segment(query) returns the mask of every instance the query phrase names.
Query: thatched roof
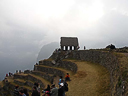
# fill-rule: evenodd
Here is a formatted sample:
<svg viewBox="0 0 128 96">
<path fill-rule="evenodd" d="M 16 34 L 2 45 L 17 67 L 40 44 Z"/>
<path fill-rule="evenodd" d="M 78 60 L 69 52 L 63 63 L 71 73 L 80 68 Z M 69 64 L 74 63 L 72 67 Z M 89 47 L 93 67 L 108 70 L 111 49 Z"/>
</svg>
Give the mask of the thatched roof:
<svg viewBox="0 0 128 96">
<path fill-rule="evenodd" d="M 78 38 L 76 37 L 61 37 L 60 47 L 61 46 L 78 46 L 79 45 L 78 42 Z"/>
</svg>

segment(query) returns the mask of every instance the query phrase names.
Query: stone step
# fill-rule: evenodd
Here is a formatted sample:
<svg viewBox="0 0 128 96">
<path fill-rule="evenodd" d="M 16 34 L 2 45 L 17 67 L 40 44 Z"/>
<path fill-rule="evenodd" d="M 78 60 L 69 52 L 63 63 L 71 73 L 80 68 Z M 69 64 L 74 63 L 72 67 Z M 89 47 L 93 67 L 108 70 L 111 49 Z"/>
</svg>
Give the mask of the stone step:
<svg viewBox="0 0 128 96">
<path fill-rule="evenodd" d="M 54 65 L 54 62 L 53 64 L 54 60 L 42 60 L 44 61 L 40 61 L 39 65 L 43 65 L 53 67 L 58 67 L 63 68 L 67 70 L 73 71 L 75 74 L 77 71 L 77 65 L 73 62 L 66 60 L 61 61 L 56 64 L 56 62 Z"/>
<path fill-rule="evenodd" d="M 53 80 L 55 76 L 52 74 L 45 73 L 40 71 L 33 71 L 30 73 L 41 77 L 48 81 L 52 84 L 53 82 Z"/>
<path fill-rule="evenodd" d="M 22 74 L 24 73 L 20 74 L 16 73 L 15 75 L 14 73 L 14 79 L 23 79 L 27 80 L 28 78 L 28 76 L 27 78 L 28 74 Z"/>
<path fill-rule="evenodd" d="M 14 79 L 14 83 L 18 84 L 19 85 L 26 86 L 33 87 L 34 84 L 35 83 L 29 80 L 18 79 Z"/>
<path fill-rule="evenodd" d="M 38 82 L 43 89 L 45 87 L 44 83 L 43 83 L 41 78 L 38 76 L 31 74 L 14 74 L 14 79 L 20 79 L 29 80 L 35 83 L 36 82 Z"/>
<path fill-rule="evenodd" d="M 53 74 L 59 76 L 64 76 L 65 74 L 65 72 L 55 67 L 46 66 L 42 65 L 35 65 L 34 67 L 34 71 L 39 71 L 44 72 L 49 74 Z"/>
<path fill-rule="evenodd" d="M 40 76 L 33 74 L 28 74 L 36 78 L 42 82 L 43 82 L 43 86 L 41 86 L 41 83 L 37 81 L 35 82 L 38 82 L 42 88 L 44 88 L 48 85 L 47 84 L 51 85 L 51 83 Z"/>
<path fill-rule="evenodd" d="M 16 84 L 18 83 L 10 82 L 10 85 L 13 90 L 14 90 L 16 85 L 20 86 L 19 87 L 19 89 L 21 89 L 25 88 L 29 91 L 27 92 L 32 92 L 32 87 L 27 86 L 23 86 Z"/>
<path fill-rule="evenodd" d="M 23 85 L 21 86 L 25 85 L 26 80 L 20 79 L 14 79 L 14 83 L 18 84 L 19 85 Z"/>
</svg>

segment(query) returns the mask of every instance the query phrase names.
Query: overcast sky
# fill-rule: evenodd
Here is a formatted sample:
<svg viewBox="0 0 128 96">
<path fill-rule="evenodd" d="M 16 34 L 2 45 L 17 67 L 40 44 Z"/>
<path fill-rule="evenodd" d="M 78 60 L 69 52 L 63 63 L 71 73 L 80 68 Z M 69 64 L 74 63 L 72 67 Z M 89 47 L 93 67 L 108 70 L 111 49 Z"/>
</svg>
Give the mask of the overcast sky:
<svg viewBox="0 0 128 96">
<path fill-rule="evenodd" d="M 0 0 L 0 54 L 1 64 L 4 64 L 6 60 L 10 59 L 10 62 L 14 63 L 15 60 L 17 60 L 17 64 L 22 64 L 22 62 L 29 65 L 30 63 L 35 61 L 42 46 L 50 43 L 51 42 L 60 42 L 60 37 L 64 36 L 68 37 L 72 36 L 74 37 L 78 37 L 81 50 L 85 45 L 87 49 L 94 48 L 103 48 L 112 43 L 113 44 L 117 46 L 115 47 L 120 47 L 127 46 L 128 44 L 128 37 L 127 39 L 128 33 L 128 0 Z M 25 63 L 28 62 L 29 60 L 29 63 Z"/>
</svg>

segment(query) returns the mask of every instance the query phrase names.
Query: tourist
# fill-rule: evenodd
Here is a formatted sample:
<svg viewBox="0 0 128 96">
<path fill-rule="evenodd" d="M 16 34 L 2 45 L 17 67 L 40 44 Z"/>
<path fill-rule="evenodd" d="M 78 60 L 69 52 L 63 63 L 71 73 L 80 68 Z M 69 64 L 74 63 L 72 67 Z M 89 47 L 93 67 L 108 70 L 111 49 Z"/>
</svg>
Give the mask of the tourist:
<svg viewBox="0 0 128 96">
<path fill-rule="evenodd" d="M 40 96 L 40 84 L 36 82 L 34 83 L 34 87 L 36 87 L 36 89 L 38 92 L 39 96 Z"/>
<path fill-rule="evenodd" d="M 9 75 L 11 78 L 11 73 L 9 71 Z"/>
<path fill-rule="evenodd" d="M 47 96 L 50 96 L 50 85 L 48 84 L 46 89 L 43 90 L 44 94 L 42 95 L 45 96 L 47 93 Z"/>
<path fill-rule="evenodd" d="M 38 87 L 38 83 L 36 81 L 34 84 L 34 87 Z"/>
<path fill-rule="evenodd" d="M 23 90 L 20 90 L 19 92 L 20 96 L 27 96 L 25 95 Z"/>
<path fill-rule="evenodd" d="M 14 95 L 12 96 L 19 96 L 19 87 L 20 86 L 16 85 L 13 93 Z"/>
<path fill-rule="evenodd" d="M 64 83 L 64 89 L 66 93 L 68 90 L 68 85 L 66 81 Z"/>
<path fill-rule="evenodd" d="M 61 77 L 60 75 L 59 83 L 58 84 L 60 88 L 60 84 L 63 79 L 62 75 Z"/>
<path fill-rule="evenodd" d="M 84 51 L 86 49 L 85 45 L 84 47 Z"/>
<path fill-rule="evenodd" d="M 37 89 L 39 96 L 40 96 L 40 85 L 41 84 L 37 83 Z"/>
<path fill-rule="evenodd" d="M 65 77 L 65 81 L 71 81 L 70 78 L 70 76 L 68 72 Z"/>
<path fill-rule="evenodd" d="M 38 93 L 37 89 L 34 85 L 33 89 L 32 96 L 40 96 Z"/>
<path fill-rule="evenodd" d="M 50 91 L 51 95 L 52 96 L 59 96 L 58 93 L 58 88 L 55 87 L 55 85 L 54 83 L 51 87 L 51 93 Z"/>
<path fill-rule="evenodd" d="M 7 83 L 8 83 L 8 80 L 5 76 L 4 82 Z"/>
<path fill-rule="evenodd" d="M 28 96 L 29 96 L 29 95 L 26 88 L 23 89 L 25 95 Z"/>
<path fill-rule="evenodd" d="M 58 90 L 58 96 L 65 96 L 64 83 L 60 83 L 60 88 Z"/>
<path fill-rule="evenodd" d="M 6 74 L 6 77 L 8 77 L 8 74 Z"/>
<path fill-rule="evenodd" d="M 43 92 L 48 91 L 50 91 L 50 85 L 48 84 L 46 89 L 43 90 Z"/>
</svg>

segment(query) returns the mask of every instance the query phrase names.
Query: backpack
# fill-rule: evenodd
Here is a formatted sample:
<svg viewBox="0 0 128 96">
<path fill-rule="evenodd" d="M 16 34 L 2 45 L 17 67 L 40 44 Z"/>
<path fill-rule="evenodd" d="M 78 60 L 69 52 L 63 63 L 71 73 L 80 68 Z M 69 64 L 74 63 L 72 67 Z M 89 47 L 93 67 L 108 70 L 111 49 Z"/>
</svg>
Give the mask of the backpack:
<svg viewBox="0 0 128 96">
<path fill-rule="evenodd" d="M 64 82 L 64 89 L 66 93 L 68 90 L 68 86 L 67 82 Z"/>
</svg>

